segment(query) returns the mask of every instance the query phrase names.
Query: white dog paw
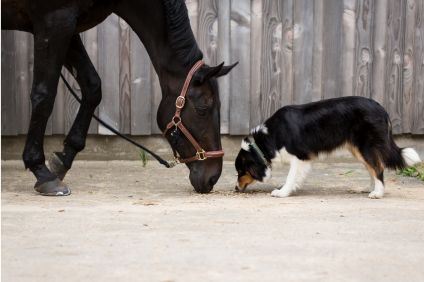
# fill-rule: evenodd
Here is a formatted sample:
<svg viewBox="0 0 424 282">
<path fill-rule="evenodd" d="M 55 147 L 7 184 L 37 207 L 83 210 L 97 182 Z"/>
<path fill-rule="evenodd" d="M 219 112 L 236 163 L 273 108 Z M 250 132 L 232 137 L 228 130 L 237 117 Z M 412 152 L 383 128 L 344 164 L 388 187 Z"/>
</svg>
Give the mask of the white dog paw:
<svg viewBox="0 0 424 282">
<path fill-rule="evenodd" d="M 384 195 L 385 194 L 379 191 L 373 191 L 367 196 L 371 199 L 379 199 L 383 198 Z"/>
<path fill-rule="evenodd" d="M 290 196 L 290 194 L 291 192 L 287 190 L 283 189 L 276 189 L 272 191 L 271 196 L 273 197 L 277 197 L 281 198 Z"/>
</svg>

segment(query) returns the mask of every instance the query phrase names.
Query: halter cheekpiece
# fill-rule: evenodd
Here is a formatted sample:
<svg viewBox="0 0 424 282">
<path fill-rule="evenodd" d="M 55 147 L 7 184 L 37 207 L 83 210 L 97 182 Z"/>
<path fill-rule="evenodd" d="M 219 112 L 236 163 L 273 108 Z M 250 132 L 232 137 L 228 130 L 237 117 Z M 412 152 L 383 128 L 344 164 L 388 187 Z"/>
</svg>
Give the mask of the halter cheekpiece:
<svg viewBox="0 0 424 282">
<path fill-rule="evenodd" d="M 180 130 L 193 146 L 196 150 L 196 154 L 194 156 L 187 158 L 181 158 L 178 154 L 174 148 L 172 148 L 176 163 L 187 163 L 195 161 L 203 161 L 209 158 L 219 158 L 224 156 L 224 150 L 210 151 L 205 151 L 191 134 L 188 130 L 184 125 L 181 118 L 181 113 L 185 105 L 186 101 L 186 95 L 188 91 L 191 81 L 194 75 L 205 63 L 201 60 L 196 62 L 189 72 L 187 76 L 184 84 L 180 94 L 176 99 L 175 105 L 176 109 L 175 113 L 171 120 L 168 124 L 163 134 L 166 135 L 170 129 L 174 128 Z"/>
</svg>

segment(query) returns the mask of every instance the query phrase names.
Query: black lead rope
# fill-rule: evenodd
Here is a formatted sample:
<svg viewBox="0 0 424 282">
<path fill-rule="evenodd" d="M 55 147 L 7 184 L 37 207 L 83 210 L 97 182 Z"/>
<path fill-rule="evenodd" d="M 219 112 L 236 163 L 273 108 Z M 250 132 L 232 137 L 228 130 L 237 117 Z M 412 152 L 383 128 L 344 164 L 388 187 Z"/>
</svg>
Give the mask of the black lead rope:
<svg viewBox="0 0 424 282">
<path fill-rule="evenodd" d="M 172 168 L 175 164 L 176 163 L 171 163 L 165 160 L 156 154 L 137 142 L 124 135 L 102 120 L 94 114 L 93 113 L 93 118 L 109 130 L 118 136 L 137 147 L 145 151 L 151 155 L 153 157 L 162 165 L 163 165 L 168 168 Z M 81 100 L 72 88 L 68 82 L 65 78 L 62 73 L 60 75 L 65 85 L 68 89 L 73 97 L 81 104 Z"/>
</svg>

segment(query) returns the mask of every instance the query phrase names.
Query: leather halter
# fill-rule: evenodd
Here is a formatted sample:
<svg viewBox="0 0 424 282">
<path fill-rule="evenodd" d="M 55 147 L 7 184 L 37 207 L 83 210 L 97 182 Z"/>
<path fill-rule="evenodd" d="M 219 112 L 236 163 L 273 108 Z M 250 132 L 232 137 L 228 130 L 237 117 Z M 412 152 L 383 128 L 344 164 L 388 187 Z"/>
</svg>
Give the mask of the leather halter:
<svg viewBox="0 0 424 282">
<path fill-rule="evenodd" d="M 174 116 L 168 124 L 163 134 L 166 135 L 170 129 L 175 128 L 180 130 L 193 146 L 196 150 L 196 154 L 194 156 L 187 158 L 181 158 L 178 154 L 174 148 L 172 148 L 175 159 L 178 163 L 187 163 L 195 161 L 203 161 L 209 158 L 219 158 L 224 156 L 224 150 L 210 151 L 205 151 L 192 135 L 190 133 L 184 125 L 181 118 L 181 113 L 185 105 L 186 99 L 186 95 L 190 85 L 192 79 L 194 75 L 205 63 L 201 60 L 196 62 L 189 72 L 187 76 L 184 84 L 180 94 L 177 98 L 175 103 L 176 109 Z"/>
</svg>

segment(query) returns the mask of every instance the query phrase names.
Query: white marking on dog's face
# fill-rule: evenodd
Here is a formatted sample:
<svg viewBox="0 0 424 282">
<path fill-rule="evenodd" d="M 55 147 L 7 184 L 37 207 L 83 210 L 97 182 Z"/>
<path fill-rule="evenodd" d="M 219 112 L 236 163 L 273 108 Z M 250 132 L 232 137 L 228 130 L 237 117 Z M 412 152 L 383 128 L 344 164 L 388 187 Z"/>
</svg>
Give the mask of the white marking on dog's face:
<svg viewBox="0 0 424 282">
<path fill-rule="evenodd" d="M 259 133 L 260 132 L 264 134 L 268 134 L 268 128 L 263 124 L 257 126 L 251 130 L 251 134 Z"/>
<path fill-rule="evenodd" d="M 250 150 L 250 146 L 249 148 L 250 143 L 248 142 L 244 139 L 243 138 L 241 145 L 241 149 L 242 149 L 249 152 Z"/>
</svg>

